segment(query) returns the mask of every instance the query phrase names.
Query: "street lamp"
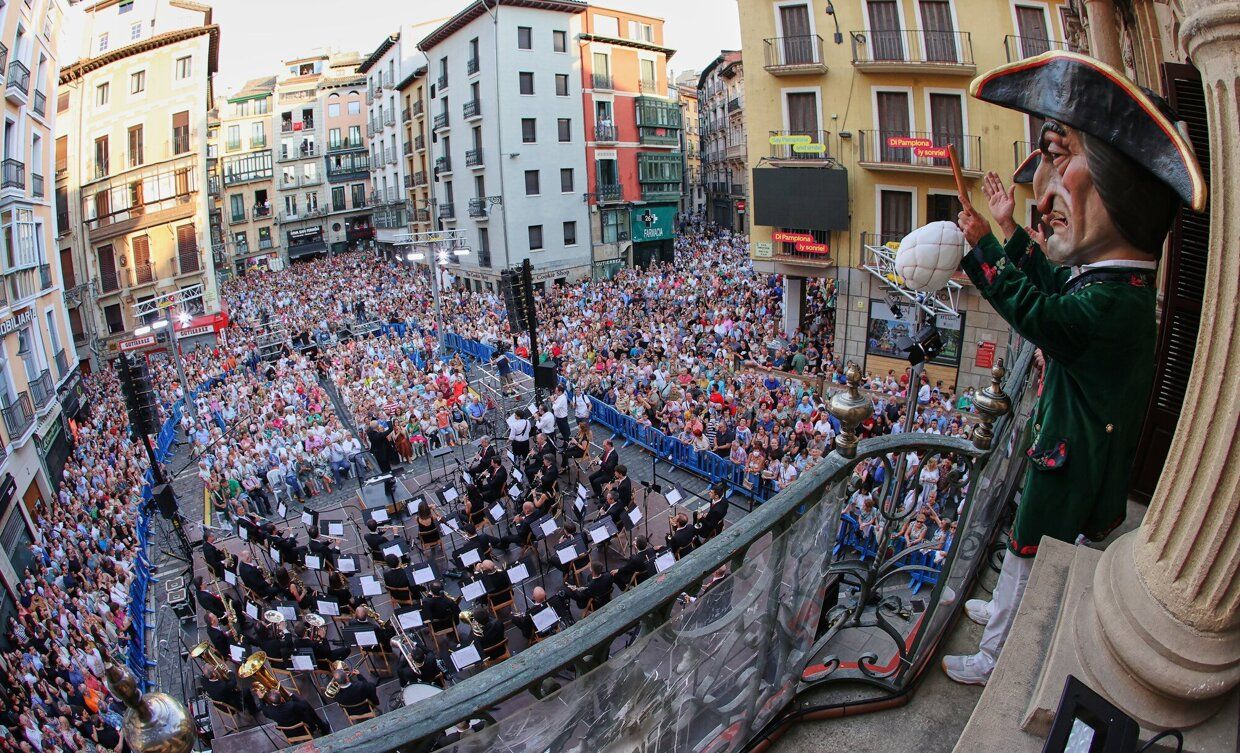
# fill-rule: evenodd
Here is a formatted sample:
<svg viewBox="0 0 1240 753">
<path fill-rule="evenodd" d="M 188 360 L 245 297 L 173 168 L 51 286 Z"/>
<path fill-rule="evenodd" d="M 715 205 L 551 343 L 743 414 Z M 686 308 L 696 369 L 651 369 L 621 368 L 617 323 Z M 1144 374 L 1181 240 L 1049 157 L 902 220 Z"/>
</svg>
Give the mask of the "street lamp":
<svg viewBox="0 0 1240 753">
<path fill-rule="evenodd" d="M 436 354 L 443 346 L 444 328 L 442 314 L 439 281 L 440 268 L 452 263 L 455 257 L 470 256 L 470 251 L 465 245 L 466 236 L 464 230 L 446 230 L 420 233 L 410 233 L 399 236 L 394 240 L 394 245 L 412 248 L 404 257 L 411 262 L 426 261 L 431 273 L 431 282 L 436 324 Z M 433 255 L 435 263 L 430 262 Z"/>
</svg>

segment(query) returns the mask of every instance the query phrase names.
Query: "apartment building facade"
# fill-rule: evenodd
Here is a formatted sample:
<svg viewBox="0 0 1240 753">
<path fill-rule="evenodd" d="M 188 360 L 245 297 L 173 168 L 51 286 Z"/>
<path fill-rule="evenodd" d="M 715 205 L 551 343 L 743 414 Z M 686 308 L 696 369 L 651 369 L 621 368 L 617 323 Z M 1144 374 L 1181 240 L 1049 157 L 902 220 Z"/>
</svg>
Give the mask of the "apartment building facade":
<svg viewBox="0 0 1240 753">
<path fill-rule="evenodd" d="M 702 71 L 698 84 L 698 104 L 702 170 L 705 193 L 705 208 L 709 218 L 720 226 L 740 232 L 748 232 L 748 199 L 747 150 L 745 112 L 745 77 L 741 51 L 724 51 Z"/>
<path fill-rule="evenodd" d="M 663 46 L 663 19 L 592 6 L 583 15 L 581 57 L 583 112 L 585 118 L 587 186 L 591 222 L 592 270 L 594 277 L 610 277 L 621 266 L 646 265 L 656 260 L 671 261 L 684 177 L 684 154 L 682 150 L 682 114 L 679 99 L 670 97 L 667 64 L 674 51 Z"/>
<path fill-rule="evenodd" d="M 500 271 L 529 259 L 535 268 L 535 285 L 587 276 L 591 272 L 590 206 L 583 198 L 590 180 L 586 155 L 586 126 L 583 104 L 581 38 L 586 4 L 564 0 L 504 0 L 498 4 L 475 1 L 420 40 L 418 46 L 428 59 L 427 116 L 430 120 L 433 217 L 441 228 L 464 230 L 472 253 L 449 267 L 471 289 L 491 288 L 498 282 Z"/>
<path fill-rule="evenodd" d="M 697 97 L 697 81 L 700 74 L 696 71 L 689 71 L 676 78 L 675 90 L 681 113 L 681 152 L 683 156 L 683 172 L 681 206 L 681 212 L 688 214 L 694 214 L 702 212 L 705 206 L 705 195 L 702 174 L 700 121 Z"/>
<path fill-rule="evenodd" d="M 212 101 L 212 77 L 218 66 L 219 27 L 212 23 L 211 8 L 184 0 L 103 1 L 83 10 L 75 20 L 83 26 L 64 37 L 77 45 L 77 60 L 60 69 L 57 108 L 57 160 L 64 158 L 64 173 L 58 171 L 57 186 L 64 189 L 66 224 L 58 243 L 63 256 L 71 257 L 76 292 L 68 297 L 92 353 L 105 358 L 117 352 L 118 343 L 139 326 L 132 307 L 146 299 L 199 284 L 202 294 L 189 313 L 218 313 L 219 301 L 209 227 L 207 120 Z"/>
<path fill-rule="evenodd" d="M 898 240 L 914 228 L 936 220 L 954 220 L 960 208 L 949 164 L 932 149 L 952 144 L 957 148 L 967 182 L 980 200 L 980 177 L 991 168 L 1007 178 L 1029 152 L 1042 124 L 1034 119 L 971 100 L 967 93 L 970 79 L 980 71 L 1066 45 L 1061 3 L 1020 0 L 987 0 L 964 7 L 955 0 L 875 0 L 835 5 L 839 36 L 809 1 L 740 0 L 743 51 L 751 65 L 745 95 L 749 166 L 753 181 L 751 251 L 758 270 L 787 274 L 785 329 L 796 329 L 807 278 L 834 278 L 837 286 L 836 355 L 865 362 L 868 372 L 902 371 L 907 362 L 868 334 L 891 328 L 893 319 L 882 285 L 861 268 L 871 247 Z M 949 347 L 929 367 L 933 377 L 960 388 L 987 385 L 993 354 L 1007 343 L 1008 327 L 963 278 L 958 317 L 941 317 L 937 323 Z M 1020 222 L 1032 220 L 1033 202 L 1028 190 L 1018 191 Z"/>
<path fill-rule="evenodd" d="M 222 274 L 239 274 L 254 266 L 268 267 L 272 262 L 283 258 L 281 237 L 275 218 L 279 202 L 273 179 L 273 154 L 272 111 L 276 85 L 276 77 L 263 77 L 246 82 L 237 92 L 217 103 L 216 113 L 208 128 L 208 149 L 212 160 L 208 176 L 208 192 L 211 199 L 212 247 L 217 268 Z"/>
<path fill-rule="evenodd" d="M 367 112 L 366 131 L 368 139 L 375 239 L 380 251 L 394 255 L 398 249 L 394 244 L 401 236 L 410 232 L 410 216 L 413 208 L 408 204 L 406 183 L 408 166 L 401 153 L 404 131 L 401 112 L 402 99 L 397 86 L 425 64 L 416 46 L 421 30 L 414 26 L 404 28 L 384 39 L 379 45 L 357 68 L 357 72 L 365 77 Z"/>
<path fill-rule="evenodd" d="M 357 53 L 330 56 L 327 61 L 327 70 L 319 85 L 319 96 L 326 134 L 325 228 L 329 251 L 336 252 L 373 244 L 374 233 L 371 203 L 370 158 L 366 136 L 365 78 L 356 72 L 361 59 Z"/>
<path fill-rule="evenodd" d="M 77 354 L 64 297 L 66 286 L 73 286 L 72 270 L 62 270 L 63 258 L 57 251 L 53 176 L 47 166 L 53 159 L 58 56 L 57 42 L 67 5 L 59 0 L 35 3 L 11 2 L 0 8 L 0 69 L 4 75 L 4 149 L 0 199 L 0 222 L 3 226 L 0 291 L 0 559 L 0 620 L 14 607 L 20 575 L 30 558 L 29 544 L 39 535 L 34 525 L 35 505 L 53 500 L 54 486 L 69 455 L 69 422 L 77 418 L 81 396 Z"/>
<path fill-rule="evenodd" d="M 398 83 L 397 88 L 401 105 L 402 139 L 402 152 L 405 163 L 406 209 L 408 226 L 415 234 L 428 232 L 433 228 L 431 208 L 431 166 L 429 158 L 426 104 L 428 84 L 427 67 L 421 66 Z"/>
</svg>

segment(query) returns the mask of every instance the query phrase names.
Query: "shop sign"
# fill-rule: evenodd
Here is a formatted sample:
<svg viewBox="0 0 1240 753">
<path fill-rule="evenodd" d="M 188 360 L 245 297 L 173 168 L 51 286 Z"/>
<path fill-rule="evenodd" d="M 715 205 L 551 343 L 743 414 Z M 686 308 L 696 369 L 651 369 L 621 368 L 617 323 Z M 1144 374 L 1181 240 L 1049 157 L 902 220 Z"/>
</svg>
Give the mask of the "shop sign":
<svg viewBox="0 0 1240 753">
<path fill-rule="evenodd" d="M 0 323 L 0 337 L 3 337 L 14 331 L 33 320 L 33 309 L 26 309 L 20 313 Z"/>
</svg>

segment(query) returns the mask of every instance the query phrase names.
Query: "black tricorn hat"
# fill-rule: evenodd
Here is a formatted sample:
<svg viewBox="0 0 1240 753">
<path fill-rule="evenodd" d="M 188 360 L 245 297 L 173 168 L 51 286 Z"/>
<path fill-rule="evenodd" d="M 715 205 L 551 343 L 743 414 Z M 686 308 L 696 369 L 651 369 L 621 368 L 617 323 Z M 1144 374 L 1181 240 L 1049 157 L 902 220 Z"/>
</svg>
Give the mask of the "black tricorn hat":
<svg viewBox="0 0 1240 753">
<path fill-rule="evenodd" d="M 1033 151 L 1019 164 L 1012 178 L 1012 182 L 1016 184 L 1032 184 L 1034 175 L 1041 161 L 1042 153 L 1040 149 L 1035 147 Z"/>
<path fill-rule="evenodd" d="M 973 79 L 969 92 L 978 99 L 1041 117 L 1058 121 L 1106 142 L 1144 168 L 1175 191 L 1188 207 L 1200 212 L 1205 208 L 1207 192 L 1204 176 L 1188 142 L 1151 96 L 1105 63 L 1081 54 L 1057 50 L 996 68 Z"/>
</svg>

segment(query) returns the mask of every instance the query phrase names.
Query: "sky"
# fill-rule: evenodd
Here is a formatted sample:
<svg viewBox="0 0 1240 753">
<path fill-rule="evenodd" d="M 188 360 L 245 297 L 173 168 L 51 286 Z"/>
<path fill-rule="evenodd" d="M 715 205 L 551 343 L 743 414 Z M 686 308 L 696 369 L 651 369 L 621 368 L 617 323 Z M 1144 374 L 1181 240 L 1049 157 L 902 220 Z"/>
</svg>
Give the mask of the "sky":
<svg viewBox="0 0 1240 753">
<path fill-rule="evenodd" d="M 453 16 L 470 0 L 206 0 L 215 8 L 214 19 L 221 27 L 220 70 L 216 78 L 216 92 L 233 91 L 248 79 L 279 73 L 281 61 L 325 50 L 356 51 L 365 56 L 400 25 Z M 739 49 L 740 34 L 736 0 L 608 0 L 597 5 L 664 18 L 665 45 L 677 51 L 668 65 L 674 74 L 691 69 L 700 70 L 718 55 L 720 49 Z"/>
</svg>

